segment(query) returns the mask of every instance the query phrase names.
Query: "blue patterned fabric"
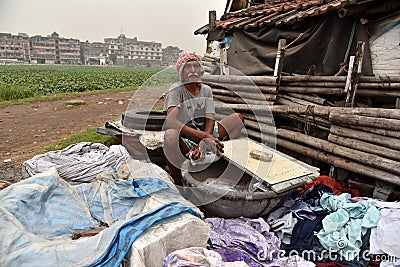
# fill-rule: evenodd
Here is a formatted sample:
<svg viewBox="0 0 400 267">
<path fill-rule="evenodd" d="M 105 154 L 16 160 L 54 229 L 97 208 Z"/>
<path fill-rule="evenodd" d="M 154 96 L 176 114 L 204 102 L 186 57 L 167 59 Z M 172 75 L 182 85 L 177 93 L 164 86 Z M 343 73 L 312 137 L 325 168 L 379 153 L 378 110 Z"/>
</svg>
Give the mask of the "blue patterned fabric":
<svg viewBox="0 0 400 267">
<path fill-rule="evenodd" d="M 0 191 L 0 266 L 5 267 L 13 266 L 17 267 L 46 266 L 118 266 L 131 247 L 132 243 L 144 232 L 157 223 L 182 213 L 187 212 L 198 216 L 193 210 L 186 205 L 187 201 L 177 192 L 168 187 L 167 183 L 155 178 L 142 178 L 134 181 L 116 180 L 98 181 L 77 186 L 72 186 L 58 176 L 54 167 L 45 172 L 12 185 Z M 111 225 L 95 236 L 76 240 L 71 240 L 71 235 L 74 231 L 93 229 L 100 226 L 100 222 L 109 222 Z M 150 198 L 155 198 L 162 204 L 147 213 L 146 201 Z"/>
<path fill-rule="evenodd" d="M 157 223 L 186 211 L 191 213 L 194 215 L 200 217 L 192 209 L 182 205 L 181 203 L 169 203 L 149 212 L 145 214 L 139 215 L 133 218 L 119 228 L 112 242 L 106 252 L 95 262 L 88 266 L 113 266 L 118 267 L 129 250 L 132 244 L 139 236 L 153 225 Z"/>
<path fill-rule="evenodd" d="M 115 180 L 111 182 L 93 182 L 91 186 L 84 184 L 73 186 L 81 199 L 85 201 L 87 206 L 90 210 L 91 216 L 101 222 L 109 225 L 119 220 L 123 220 L 134 205 L 139 207 L 143 206 L 148 197 L 162 191 L 168 191 L 173 194 L 175 193 L 175 199 L 179 199 L 180 195 L 176 192 L 170 189 L 166 183 L 156 178 L 143 178 L 132 181 L 130 180 Z"/>
</svg>

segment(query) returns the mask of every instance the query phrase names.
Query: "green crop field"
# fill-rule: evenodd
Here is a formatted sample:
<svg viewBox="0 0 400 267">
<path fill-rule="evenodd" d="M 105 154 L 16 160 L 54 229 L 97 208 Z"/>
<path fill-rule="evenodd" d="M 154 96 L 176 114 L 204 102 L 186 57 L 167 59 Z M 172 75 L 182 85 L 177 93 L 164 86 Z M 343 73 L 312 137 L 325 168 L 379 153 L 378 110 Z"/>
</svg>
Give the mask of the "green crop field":
<svg viewBox="0 0 400 267">
<path fill-rule="evenodd" d="M 129 88 L 134 89 L 144 86 L 155 86 L 174 82 L 178 80 L 178 75 L 174 69 L 148 68 L 112 67 L 86 66 L 53 66 L 17 65 L 0 65 L 0 102 L 61 93 L 78 92 L 109 89 Z"/>
</svg>

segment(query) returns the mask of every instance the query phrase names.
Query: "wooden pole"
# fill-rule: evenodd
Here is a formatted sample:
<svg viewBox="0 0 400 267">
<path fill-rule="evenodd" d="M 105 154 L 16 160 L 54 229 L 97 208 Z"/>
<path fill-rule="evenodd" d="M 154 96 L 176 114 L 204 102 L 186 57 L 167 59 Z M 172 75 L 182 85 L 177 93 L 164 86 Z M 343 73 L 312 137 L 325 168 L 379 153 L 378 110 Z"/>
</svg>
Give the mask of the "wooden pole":
<svg viewBox="0 0 400 267">
<path fill-rule="evenodd" d="M 249 120 L 254 122 L 258 122 L 270 125 L 275 127 L 275 122 L 273 117 L 271 116 L 260 116 L 262 115 L 257 116 L 252 114 L 244 113 L 242 113 L 243 116 L 245 120 Z"/>
<path fill-rule="evenodd" d="M 250 93 L 234 91 L 223 89 L 217 89 L 213 88 L 212 90 L 214 95 L 223 95 L 236 97 L 246 99 L 250 99 L 259 100 L 264 101 L 262 100 L 271 101 L 275 101 L 276 97 L 276 95 L 272 94 L 262 94 L 261 92 L 257 93 Z"/>
<path fill-rule="evenodd" d="M 363 89 L 358 89 L 357 94 L 357 95 L 362 96 L 382 97 L 396 97 L 394 98 L 400 97 L 400 90 L 395 91 L 391 90 L 377 90 L 367 89 L 369 90 Z"/>
<path fill-rule="evenodd" d="M 220 43 L 220 53 L 221 71 L 221 75 L 229 75 L 229 71 L 228 62 L 227 51 L 226 44 L 221 42 Z"/>
<path fill-rule="evenodd" d="M 289 82 L 334 82 L 345 83 L 347 78 L 344 76 L 320 76 L 300 75 L 297 75 L 293 76 L 283 76 L 281 77 L 281 81 L 282 83 Z M 400 76 L 386 76 L 382 77 L 378 76 L 377 77 L 369 76 L 360 76 L 359 78 L 359 82 L 362 83 L 384 83 L 388 84 L 393 83 L 400 83 Z"/>
<path fill-rule="evenodd" d="M 331 111 L 330 116 L 329 114 L 329 119 L 332 124 L 337 124 L 351 126 L 363 126 L 377 128 L 392 130 L 400 131 L 400 120 L 395 119 L 391 119 L 372 117 L 363 116 L 355 115 L 341 114 L 336 111 Z"/>
<path fill-rule="evenodd" d="M 305 144 L 312 147 L 320 149 L 326 152 L 330 153 L 356 161 L 362 163 L 389 171 L 393 173 L 400 174 L 400 162 L 363 152 L 337 145 L 324 140 L 303 134 L 282 129 L 277 129 L 277 135 L 278 137 Z"/>
<path fill-rule="evenodd" d="M 380 118 L 396 119 L 400 120 L 400 110 L 393 109 L 371 108 L 355 108 L 335 107 L 328 107 L 329 111 L 338 114 L 355 115 Z"/>
<path fill-rule="evenodd" d="M 279 90 L 280 93 L 284 92 L 291 93 L 311 94 L 332 95 L 344 95 L 345 93 L 344 89 L 342 88 L 338 88 L 318 87 L 295 87 L 284 85 L 280 85 Z"/>
<path fill-rule="evenodd" d="M 277 103 L 277 104 L 289 106 L 306 106 L 301 104 L 300 104 L 279 96 L 276 101 Z"/>
<path fill-rule="evenodd" d="M 375 77 L 369 76 L 361 76 L 360 78 L 360 82 L 362 83 L 366 82 L 371 83 L 387 83 L 388 85 L 392 83 L 399 83 L 400 81 L 400 76 L 379 76 Z"/>
<path fill-rule="evenodd" d="M 399 90 L 400 88 L 400 83 L 387 83 L 389 84 L 381 83 L 359 83 L 358 86 L 359 89 L 373 89 L 390 90 Z"/>
<path fill-rule="evenodd" d="M 390 172 L 379 169 L 355 162 L 333 155 L 326 153 L 326 152 L 314 149 L 289 141 L 278 138 L 277 141 L 277 146 L 296 152 L 307 157 L 333 165 L 339 168 L 345 169 L 350 171 L 371 177 L 377 179 L 388 182 L 393 184 L 400 185 L 400 175 L 397 175 Z"/>
<path fill-rule="evenodd" d="M 327 100 L 321 97 L 317 96 L 313 96 L 301 94 L 291 93 L 287 93 L 288 96 L 303 100 L 308 101 L 314 104 L 323 105 L 327 102 Z"/>
<path fill-rule="evenodd" d="M 274 74 L 273 76 L 277 78 L 277 83 L 276 81 L 277 87 L 277 92 L 279 89 L 282 74 L 283 66 L 284 53 L 285 53 L 286 40 L 284 39 L 280 39 L 278 43 L 278 47 L 277 52 L 275 65 Z"/>
<path fill-rule="evenodd" d="M 276 87 L 266 86 L 249 85 L 231 84 L 219 84 L 207 82 L 203 82 L 203 83 L 208 85 L 213 88 L 226 89 L 230 91 L 239 92 L 257 93 L 276 94 Z"/>
<path fill-rule="evenodd" d="M 396 138 L 389 137 L 380 135 L 378 134 L 366 132 L 354 129 L 351 129 L 343 127 L 336 125 L 332 125 L 329 131 L 333 134 L 345 137 L 348 137 L 363 141 L 368 142 L 375 144 L 393 149 L 400 150 L 400 140 Z"/>
<path fill-rule="evenodd" d="M 381 156 L 387 158 L 395 160 L 400 161 L 400 151 L 372 144 L 371 143 L 358 140 L 350 138 L 338 136 L 339 135 L 329 134 L 328 139 L 329 141 L 346 147 L 365 152 Z"/>
<path fill-rule="evenodd" d="M 276 85 L 276 77 L 266 76 L 239 76 L 231 75 L 227 76 L 209 75 L 203 75 L 201 79 L 205 82 L 210 82 L 218 84 L 220 83 L 225 84 L 238 84 L 253 85 L 254 87 L 254 84 L 259 85 Z"/>
<path fill-rule="evenodd" d="M 254 100 L 250 99 L 244 99 L 237 97 L 228 96 L 218 95 L 214 95 L 214 99 L 218 100 L 225 103 L 231 103 L 244 104 L 257 105 L 261 105 L 265 107 L 267 105 L 273 105 L 273 102 L 271 101 Z"/>
<path fill-rule="evenodd" d="M 216 12 L 215 10 L 211 10 L 210 12 L 209 10 L 209 27 L 208 34 L 216 29 Z M 211 41 L 209 40 L 207 40 L 206 48 L 206 52 L 209 53 L 213 52 L 212 51 L 211 45 Z"/>
<path fill-rule="evenodd" d="M 266 145 L 270 147 L 275 147 L 276 143 L 276 136 L 273 136 L 250 129 L 246 129 L 242 131 L 242 135 L 245 136 L 247 136 L 253 139 L 261 142 Z"/>
<path fill-rule="evenodd" d="M 307 106 L 321 106 L 318 104 L 314 103 L 307 100 L 300 99 L 289 95 L 284 94 L 280 94 L 279 97 L 279 98 L 283 98 L 291 101 L 292 102 L 302 105 Z"/>
<path fill-rule="evenodd" d="M 258 122 L 256 122 L 249 120 L 245 120 L 244 123 L 245 126 L 262 133 L 267 134 L 272 136 L 276 136 L 276 130 L 274 125 L 270 125 Z"/>
<path fill-rule="evenodd" d="M 364 52 L 364 48 L 365 44 L 364 42 L 357 42 L 356 54 L 354 60 L 354 65 L 351 74 L 349 70 L 349 75 L 351 75 L 350 81 L 350 85 L 351 86 L 347 87 L 347 82 L 345 89 L 347 92 L 346 102 L 346 106 L 349 106 L 354 107 L 355 102 L 355 97 L 358 85 L 360 75 L 361 75 L 362 64 Z"/>
<path fill-rule="evenodd" d="M 383 129 L 368 127 L 354 126 L 350 126 L 350 128 L 366 132 L 384 136 L 398 138 L 400 139 L 400 131 L 396 131 L 392 130 Z M 400 142 L 400 140 L 397 141 Z"/>
<path fill-rule="evenodd" d="M 279 114 L 278 116 L 289 119 L 290 120 L 295 121 L 304 125 L 305 126 L 307 122 L 306 121 L 304 116 L 295 115 L 291 114 Z M 311 124 L 311 127 L 315 126 L 317 128 L 324 131 L 329 132 L 330 130 L 330 124 L 325 122 L 320 118 L 315 118 L 315 124 Z"/>
<path fill-rule="evenodd" d="M 355 115 L 373 117 L 380 118 L 395 119 L 400 120 L 400 110 L 396 109 L 369 108 L 356 108 L 336 107 L 318 106 L 314 106 L 313 110 L 314 116 L 324 117 L 328 118 L 330 113 L 333 112 L 338 114 Z M 307 110 L 307 106 L 297 106 L 277 105 L 269 106 L 269 110 L 274 113 L 279 114 L 291 114 L 302 115 L 306 114 Z M 249 107 L 248 105 L 227 105 L 226 107 L 230 109 L 245 112 L 250 112 L 253 110 L 265 110 L 265 108 L 256 106 Z M 215 107 L 218 108 L 217 104 Z"/>
<path fill-rule="evenodd" d="M 348 71 L 347 76 L 345 87 L 345 92 L 348 93 L 351 89 L 351 79 L 353 75 L 354 66 L 355 56 L 350 56 L 349 63 Z"/>
<path fill-rule="evenodd" d="M 310 87 L 329 88 L 343 88 L 345 87 L 345 83 L 343 82 L 337 82 L 317 81 L 284 81 L 284 80 L 286 76 L 283 76 L 281 80 L 281 86 L 300 87 Z"/>
<path fill-rule="evenodd" d="M 343 88 L 318 87 L 295 87 L 284 85 L 280 85 L 279 92 L 295 93 L 308 94 L 334 95 L 345 95 L 346 93 Z M 394 91 L 396 90 L 383 90 L 363 89 L 357 89 L 357 95 L 361 96 L 384 97 L 400 97 L 400 90 Z"/>
</svg>

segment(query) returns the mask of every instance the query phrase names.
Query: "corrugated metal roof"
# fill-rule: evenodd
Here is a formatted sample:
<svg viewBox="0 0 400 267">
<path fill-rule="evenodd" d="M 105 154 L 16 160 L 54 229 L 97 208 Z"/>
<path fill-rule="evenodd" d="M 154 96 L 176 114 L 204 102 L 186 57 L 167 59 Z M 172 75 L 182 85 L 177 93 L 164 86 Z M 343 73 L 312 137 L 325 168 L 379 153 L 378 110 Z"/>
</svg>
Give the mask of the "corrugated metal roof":
<svg viewBox="0 0 400 267">
<path fill-rule="evenodd" d="M 240 10 L 234 12 L 226 13 L 221 20 L 216 22 L 216 29 L 234 30 L 241 29 L 245 30 L 267 26 L 278 26 L 294 24 L 303 19 L 319 15 L 351 5 L 357 4 L 363 4 L 375 0 L 271 0 L 259 5 L 253 6 Z M 209 29 L 209 25 L 205 25 L 193 33 L 196 34 L 207 34 Z"/>
</svg>

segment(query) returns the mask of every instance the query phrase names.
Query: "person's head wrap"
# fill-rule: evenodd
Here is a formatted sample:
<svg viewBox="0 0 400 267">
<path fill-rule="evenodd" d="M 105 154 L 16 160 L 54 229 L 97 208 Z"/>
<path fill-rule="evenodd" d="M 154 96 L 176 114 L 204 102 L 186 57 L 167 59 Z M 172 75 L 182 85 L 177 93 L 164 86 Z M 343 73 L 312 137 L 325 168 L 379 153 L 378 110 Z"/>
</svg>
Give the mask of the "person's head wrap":
<svg viewBox="0 0 400 267">
<path fill-rule="evenodd" d="M 183 70 L 183 69 L 186 63 L 191 60 L 196 61 L 200 64 L 201 68 L 201 75 L 205 74 L 204 73 L 204 69 L 201 63 L 201 60 L 199 56 L 194 52 L 186 51 L 182 51 L 179 55 L 179 57 L 176 64 L 176 68 L 182 80 Z"/>
</svg>

